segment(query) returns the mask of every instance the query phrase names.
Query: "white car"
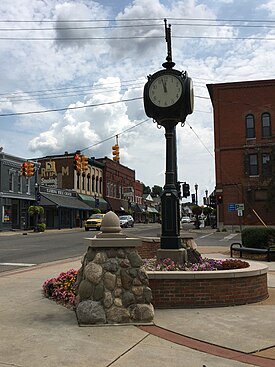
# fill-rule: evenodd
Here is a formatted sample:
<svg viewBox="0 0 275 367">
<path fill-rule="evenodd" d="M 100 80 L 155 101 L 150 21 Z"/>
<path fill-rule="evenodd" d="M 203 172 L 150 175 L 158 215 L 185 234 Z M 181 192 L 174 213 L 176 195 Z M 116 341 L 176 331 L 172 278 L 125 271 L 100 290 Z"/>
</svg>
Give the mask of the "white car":
<svg viewBox="0 0 275 367">
<path fill-rule="evenodd" d="M 181 218 L 181 223 L 191 223 L 191 221 L 190 217 L 186 216 L 185 216 Z"/>
<path fill-rule="evenodd" d="M 130 215 L 124 215 L 119 217 L 120 222 L 120 226 L 125 228 L 130 227 L 128 226 L 134 227 L 134 220 L 132 216 Z"/>
</svg>

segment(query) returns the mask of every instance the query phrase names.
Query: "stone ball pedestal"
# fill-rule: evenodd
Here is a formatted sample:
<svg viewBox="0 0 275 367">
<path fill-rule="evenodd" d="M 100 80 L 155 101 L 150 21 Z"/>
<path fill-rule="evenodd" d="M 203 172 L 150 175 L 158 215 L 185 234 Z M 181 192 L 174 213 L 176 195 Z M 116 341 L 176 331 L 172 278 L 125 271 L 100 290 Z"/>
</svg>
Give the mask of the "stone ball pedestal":
<svg viewBox="0 0 275 367">
<path fill-rule="evenodd" d="M 82 261 L 82 265 L 78 272 L 77 281 L 77 296 L 76 317 L 80 325 L 119 324 L 144 324 L 152 323 L 154 316 L 154 309 L 151 303 L 152 297 L 152 292 L 149 286 L 149 281 L 148 276 L 142 266 L 143 262 L 137 251 L 137 246 L 141 246 L 141 240 L 137 238 L 128 238 L 121 231 L 119 220 L 116 214 L 110 211 L 103 218 L 101 228 L 102 232 L 92 238 L 86 238 L 85 241 L 88 245 L 87 251 L 83 257 Z"/>
</svg>

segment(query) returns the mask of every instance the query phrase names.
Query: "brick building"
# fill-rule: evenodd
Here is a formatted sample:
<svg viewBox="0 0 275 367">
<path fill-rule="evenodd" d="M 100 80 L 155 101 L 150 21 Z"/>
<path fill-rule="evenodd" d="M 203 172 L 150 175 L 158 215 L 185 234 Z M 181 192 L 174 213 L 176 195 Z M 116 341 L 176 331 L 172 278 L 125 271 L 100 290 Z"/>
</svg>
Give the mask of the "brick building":
<svg viewBox="0 0 275 367">
<path fill-rule="evenodd" d="M 255 81 L 214 84 L 207 85 L 214 111 L 214 121 L 216 188 L 218 227 L 229 226 L 256 225 L 275 225 L 275 206 L 273 201 L 275 190 L 275 180 L 274 176 L 275 164 L 275 138 L 274 134 L 275 128 L 275 113 L 274 108 L 275 80 L 261 80 Z M 244 210 L 236 210 L 243 205 L 235 205 L 244 203 Z"/>
<path fill-rule="evenodd" d="M 61 228 L 81 226 L 83 221 L 88 218 L 94 208 L 98 207 L 105 213 L 107 209 L 107 203 L 103 197 L 103 165 L 94 159 L 88 159 L 88 169 L 78 172 L 74 169 L 74 159 L 75 153 L 69 153 L 65 152 L 65 154 L 59 155 L 53 155 L 42 157 L 38 159 L 40 166 L 39 172 L 37 180 L 39 185 L 40 199 L 40 205 L 44 207 L 45 211 L 45 219 L 47 228 Z"/>
<path fill-rule="evenodd" d="M 107 157 L 102 158 L 98 158 L 97 161 L 102 163 L 104 167 L 103 178 L 103 185 L 104 189 L 103 194 L 105 198 L 109 205 L 108 209 L 112 210 L 119 215 L 129 211 L 131 208 L 131 204 L 135 202 L 135 171 Z"/>
</svg>

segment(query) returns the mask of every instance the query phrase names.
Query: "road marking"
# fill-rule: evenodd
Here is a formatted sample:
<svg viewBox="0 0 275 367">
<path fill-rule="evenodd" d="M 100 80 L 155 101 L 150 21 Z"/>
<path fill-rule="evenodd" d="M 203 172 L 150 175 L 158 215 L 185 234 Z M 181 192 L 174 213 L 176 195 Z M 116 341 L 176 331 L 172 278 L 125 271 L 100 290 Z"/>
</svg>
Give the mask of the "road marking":
<svg viewBox="0 0 275 367">
<path fill-rule="evenodd" d="M 230 240 L 236 236 L 238 235 L 238 233 L 236 234 L 230 234 L 222 239 L 218 240 L 221 241 L 226 241 Z"/>
<path fill-rule="evenodd" d="M 210 233 L 206 235 L 199 237 L 201 240 L 201 238 L 205 238 L 214 234 L 214 232 L 213 232 L 211 233 Z"/>
<path fill-rule="evenodd" d="M 18 263 L 0 263 L 0 266 L 16 266 L 29 267 L 37 265 L 38 264 L 34 264 Z"/>
</svg>

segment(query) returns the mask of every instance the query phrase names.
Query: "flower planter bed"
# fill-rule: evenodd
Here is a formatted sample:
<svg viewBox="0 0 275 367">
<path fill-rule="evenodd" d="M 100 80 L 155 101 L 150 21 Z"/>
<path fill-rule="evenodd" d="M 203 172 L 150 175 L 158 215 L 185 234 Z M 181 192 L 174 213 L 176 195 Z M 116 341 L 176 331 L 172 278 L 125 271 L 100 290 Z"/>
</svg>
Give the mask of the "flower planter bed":
<svg viewBox="0 0 275 367">
<path fill-rule="evenodd" d="M 259 302 L 268 298 L 267 277 L 268 267 L 259 263 L 251 262 L 249 268 L 229 270 L 209 271 L 148 271 L 149 283 L 153 296 L 153 304 L 155 308 L 182 308 L 205 307 L 216 307 L 240 305 Z"/>
</svg>

